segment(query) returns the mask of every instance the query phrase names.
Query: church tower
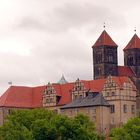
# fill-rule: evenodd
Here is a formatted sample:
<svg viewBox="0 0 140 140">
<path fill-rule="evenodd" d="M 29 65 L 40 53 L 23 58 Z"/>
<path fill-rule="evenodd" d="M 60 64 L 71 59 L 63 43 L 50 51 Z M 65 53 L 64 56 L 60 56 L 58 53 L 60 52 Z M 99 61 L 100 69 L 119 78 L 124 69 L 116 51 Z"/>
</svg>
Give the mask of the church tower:
<svg viewBox="0 0 140 140">
<path fill-rule="evenodd" d="M 117 52 L 117 48 L 118 46 L 116 44 L 105 30 L 101 33 L 101 35 L 100 36 L 92 47 L 93 51 L 93 67 L 94 79 L 98 79 L 105 78 L 109 75 L 116 76 L 118 75 L 118 65 Z"/>
<path fill-rule="evenodd" d="M 134 71 L 136 79 L 135 78 L 136 85 L 140 92 L 140 40 L 136 33 L 134 35 L 127 45 L 124 49 L 123 52 L 124 50 L 124 65 L 127 66 L 128 66 Z"/>
</svg>

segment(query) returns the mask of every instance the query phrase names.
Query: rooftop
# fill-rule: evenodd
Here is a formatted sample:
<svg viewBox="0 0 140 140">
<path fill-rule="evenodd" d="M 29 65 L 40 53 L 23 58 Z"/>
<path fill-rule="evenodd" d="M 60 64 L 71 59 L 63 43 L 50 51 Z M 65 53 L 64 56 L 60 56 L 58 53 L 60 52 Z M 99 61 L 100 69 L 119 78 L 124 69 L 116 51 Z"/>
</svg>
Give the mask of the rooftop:
<svg viewBox="0 0 140 140">
<path fill-rule="evenodd" d="M 112 39 L 106 31 L 105 29 L 101 34 L 100 36 L 92 47 L 95 48 L 93 47 L 104 46 L 108 46 L 117 47 L 117 45 Z"/>
<path fill-rule="evenodd" d="M 74 100 L 74 101 L 62 107 L 61 108 L 61 109 L 72 108 L 86 107 L 93 106 L 109 106 L 109 104 L 104 98 L 102 94 L 95 92 L 88 92 L 88 96 L 84 98 Z"/>
</svg>

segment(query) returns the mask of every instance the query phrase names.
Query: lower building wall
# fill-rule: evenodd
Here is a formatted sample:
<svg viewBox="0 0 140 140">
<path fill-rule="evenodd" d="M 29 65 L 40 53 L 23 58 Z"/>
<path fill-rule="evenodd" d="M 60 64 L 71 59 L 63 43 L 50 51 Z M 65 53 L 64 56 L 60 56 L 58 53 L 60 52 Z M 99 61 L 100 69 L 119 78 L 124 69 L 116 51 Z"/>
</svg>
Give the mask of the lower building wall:
<svg viewBox="0 0 140 140">
<path fill-rule="evenodd" d="M 0 108 L 0 125 L 3 125 L 4 121 L 4 113 L 3 108 Z"/>
<path fill-rule="evenodd" d="M 115 108 L 114 112 L 111 113 L 110 111 L 110 126 L 111 128 L 115 127 L 119 127 L 123 125 L 122 124 L 126 123 L 129 119 L 136 116 L 136 102 L 134 101 L 119 100 L 117 101 L 109 101 L 110 105 L 114 105 L 115 107 Z M 124 110 L 124 105 L 126 105 L 126 113 Z M 135 112 L 132 112 L 132 106 L 134 106 L 134 110 L 133 111 Z"/>
<path fill-rule="evenodd" d="M 3 125 L 6 120 L 7 116 L 11 113 L 12 110 L 19 110 L 30 109 L 32 108 L 22 108 L 8 107 L 1 107 L 0 110 L 0 125 Z"/>
<path fill-rule="evenodd" d="M 77 115 L 77 114 L 81 113 L 88 116 L 89 117 L 91 121 L 95 122 L 96 128 L 98 132 L 105 133 L 110 130 L 110 116 L 109 107 L 103 106 L 98 106 L 94 107 L 87 107 L 75 108 L 61 109 L 61 114 L 68 115 L 66 116 L 73 117 Z"/>
</svg>

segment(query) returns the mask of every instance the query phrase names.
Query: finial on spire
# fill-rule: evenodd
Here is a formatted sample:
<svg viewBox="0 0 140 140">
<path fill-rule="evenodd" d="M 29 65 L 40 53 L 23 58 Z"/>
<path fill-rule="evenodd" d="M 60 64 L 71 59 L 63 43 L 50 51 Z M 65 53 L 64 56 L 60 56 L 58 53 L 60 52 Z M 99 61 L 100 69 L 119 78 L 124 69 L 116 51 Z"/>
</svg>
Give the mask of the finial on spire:
<svg viewBox="0 0 140 140">
<path fill-rule="evenodd" d="M 60 80 L 57 82 L 60 84 L 64 84 L 68 83 L 65 78 L 63 73 L 62 76 Z"/>
<path fill-rule="evenodd" d="M 134 31 L 136 34 L 136 27 L 134 27 Z"/>
<path fill-rule="evenodd" d="M 105 30 L 106 26 L 105 21 L 103 24 L 103 27 Z"/>
</svg>

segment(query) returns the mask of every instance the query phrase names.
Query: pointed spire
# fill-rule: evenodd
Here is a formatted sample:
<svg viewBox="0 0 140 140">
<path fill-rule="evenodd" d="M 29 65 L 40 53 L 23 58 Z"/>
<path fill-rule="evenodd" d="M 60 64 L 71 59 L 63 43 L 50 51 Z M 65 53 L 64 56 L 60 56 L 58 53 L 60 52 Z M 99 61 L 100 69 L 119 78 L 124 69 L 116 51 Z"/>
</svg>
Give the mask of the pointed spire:
<svg viewBox="0 0 140 140">
<path fill-rule="evenodd" d="M 127 45 L 124 49 L 124 51 L 130 49 L 139 48 L 140 50 L 140 40 L 136 33 L 134 34 L 134 35 Z M 135 31 L 136 32 L 136 28 Z"/>
<path fill-rule="evenodd" d="M 68 83 L 65 78 L 63 74 L 62 75 L 62 76 L 58 83 L 60 84 L 64 84 Z"/>
<path fill-rule="evenodd" d="M 112 39 L 106 31 L 105 29 L 100 36 L 92 47 L 103 46 L 108 46 L 117 47 L 117 45 Z M 105 26 L 105 25 L 104 24 L 104 26 Z"/>
</svg>

